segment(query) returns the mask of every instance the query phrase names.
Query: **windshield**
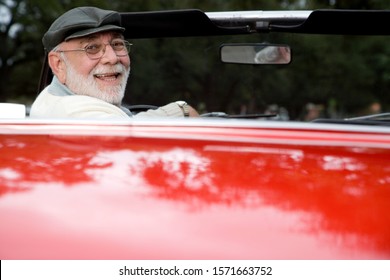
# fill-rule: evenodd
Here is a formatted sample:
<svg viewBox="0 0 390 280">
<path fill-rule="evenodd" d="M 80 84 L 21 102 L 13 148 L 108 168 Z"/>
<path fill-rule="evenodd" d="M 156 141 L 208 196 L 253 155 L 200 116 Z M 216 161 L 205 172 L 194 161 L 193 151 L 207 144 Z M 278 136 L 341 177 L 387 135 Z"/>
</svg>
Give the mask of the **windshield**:
<svg viewBox="0 0 390 280">
<path fill-rule="evenodd" d="M 297 34 L 261 34 L 240 36 L 220 36 L 196 38 L 177 38 L 132 40 L 134 47 L 132 54 L 132 72 L 125 101 L 129 104 L 162 104 L 168 100 L 185 99 L 196 107 L 200 113 L 219 112 L 236 115 L 277 113 L 277 118 L 281 120 L 309 121 L 320 118 L 340 119 L 387 112 L 390 101 L 388 90 L 390 83 L 390 51 L 387 47 L 388 39 L 384 36 L 357 36 Z M 221 63 L 219 56 L 220 45 L 232 43 L 264 43 L 288 45 L 291 49 L 291 62 L 286 65 L 242 65 Z"/>
</svg>

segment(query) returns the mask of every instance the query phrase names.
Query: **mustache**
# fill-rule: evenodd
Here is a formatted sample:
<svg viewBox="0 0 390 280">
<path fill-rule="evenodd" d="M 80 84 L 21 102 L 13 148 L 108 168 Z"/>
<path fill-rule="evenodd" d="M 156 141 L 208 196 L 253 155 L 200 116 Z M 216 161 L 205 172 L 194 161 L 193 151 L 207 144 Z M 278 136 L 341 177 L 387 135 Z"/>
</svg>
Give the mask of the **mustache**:
<svg viewBox="0 0 390 280">
<path fill-rule="evenodd" d="M 127 70 L 125 66 L 119 63 L 118 64 L 107 66 L 109 65 L 99 65 L 95 68 L 93 70 L 91 74 L 94 75 L 101 75 L 109 73 L 117 73 L 122 74 L 126 72 Z M 130 69 L 131 68 L 127 69 L 130 70 Z"/>
</svg>

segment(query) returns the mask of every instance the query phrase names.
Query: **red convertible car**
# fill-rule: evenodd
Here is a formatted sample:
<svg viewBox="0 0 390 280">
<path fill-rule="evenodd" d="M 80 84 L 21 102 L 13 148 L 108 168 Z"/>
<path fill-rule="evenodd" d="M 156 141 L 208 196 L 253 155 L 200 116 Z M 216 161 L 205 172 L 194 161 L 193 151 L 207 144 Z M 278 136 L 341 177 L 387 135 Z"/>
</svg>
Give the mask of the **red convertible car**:
<svg viewBox="0 0 390 280">
<path fill-rule="evenodd" d="M 182 119 L 110 121 L 65 119 L 34 119 L 24 116 L 0 119 L 0 259 L 222 259 L 226 260 L 273 259 L 390 259 L 390 138 L 389 115 L 383 114 L 344 119 L 319 119 L 309 122 L 275 120 L 274 116 L 265 115 L 248 118 L 216 112 L 205 114 L 200 118 Z M 121 13 L 124 26 L 133 32 L 126 34 L 130 39 L 228 35 L 243 39 L 265 33 L 375 35 L 390 35 L 390 11 L 357 11 L 335 10 L 301 11 L 259 11 L 207 13 L 197 10 Z M 222 44 L 220 51 L 222 61 L 230 63 L 257 64 L 284 63 L 287 68 L 291 58 L 281 62 L 260 60 L 257 50 L 289 48 L 274 44 L 241 43 Z M 39 89 L 50 83 L 50 73 L 45 62 Z"/>
</svg>

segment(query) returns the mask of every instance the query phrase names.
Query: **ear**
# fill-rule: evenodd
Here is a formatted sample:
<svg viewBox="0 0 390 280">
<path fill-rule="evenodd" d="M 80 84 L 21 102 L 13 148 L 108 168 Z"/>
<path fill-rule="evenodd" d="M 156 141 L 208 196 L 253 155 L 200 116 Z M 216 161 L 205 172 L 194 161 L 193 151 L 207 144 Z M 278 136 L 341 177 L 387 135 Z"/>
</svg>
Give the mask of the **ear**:
<svg viewBox="0 0 390 280">
<path fill-rule="evenodd" d="M 61 57 L 60 53 L 51 51 L 48 55 L 48 62 L 50 67 L 54 74 L 62 84 L 65 84 L 66 80 L 66 65 L 62 58 Z"/>
</svg>

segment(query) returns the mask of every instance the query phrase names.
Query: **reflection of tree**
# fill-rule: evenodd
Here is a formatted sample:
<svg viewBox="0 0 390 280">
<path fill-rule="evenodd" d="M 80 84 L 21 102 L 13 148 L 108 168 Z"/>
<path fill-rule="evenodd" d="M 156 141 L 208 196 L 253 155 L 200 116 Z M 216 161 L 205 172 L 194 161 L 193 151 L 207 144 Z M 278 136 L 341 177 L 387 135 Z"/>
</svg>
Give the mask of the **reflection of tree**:
<svg viewBox="0 0 390 280">
<path fill-rule="evenodd" d="M 60 183 L 71 186 L 77 183 L 90 181 L 91 177 L 85 172 L 87 168 L 95 168 L 98 166 L 91 166 L 89 163 L 95 152 L 92 145 L 85 145 L 81 142 L 78 146 L 75 141 L 57 140 L 47 136 L 33 136 L 17 136 L 7 137 L 6 140 L 1 142 L 1 148 L 2 152 L 0 166 L 0 195 L 5 193 L 30 189 L 34 184 L 41 183 Z"/>
<path fill-rule="evenodd" d="M 81 188 L 86 185 L 115 188 L 120 187 L 137 187 L 149 195 L 162 199 L 183 203 L 195 211 L 204 211 L 208 206 L 237 207 L 255 211 L 263 207 L 272 207 L 288 216 L 296 214 L 303 219 L 304 230 L 319 236 L 323 233 L 329 233 L 335 238 L 346 239 L 342 243 L 362 243 L 360 247 L 379 250 L 390 257 L 390 214 L 388 202 L 390 198 L 390 167 L 388 163 L 390 152 L 384 149 L 352 149 L 340 147 L 321 147 L 278 145 L 234 144 L 197 143 L 180 141 L 171 142 L 129 138 L 34 136 L 8 136 L 5 140 L 1 140 L 0 183 L 0 194 L 30 189 L 41 185 L 45 187 L 56 184 Z"/>
<path fill-rule="evenodd" d="M 183 155 L 173 164 L 174 158 L 164 157 L 144 169 L 144 176 L 157 190 L 159 195 L 171 199 L 183 201 L 199 206 L 212 204 L 239 205 L 246 207 L 259 207 L 267 205 L 291 212 L 303 211 L 313 217 L 307 223 L 307 231 L 318 232 L 325 231 L 343 235 L 356 235 L 356 240 L 346 242 L 363 242 L 370 248 L 376 247 L 390 254 L 390 214 L 388 205 L 390 180 L 389 152 L 385 150 L 361 149 L 357 152 L 346 148 L 323 148 L 297 147 L 293 148 L 258 147 L 222 146 L 207 147 L 198 153 L 199 159 L 193 162 L 194 156 L 193 151 L 182 150 Z M 175 165 L 175 169 L 166 168 Z M 194 169 L 198 171 L 194 177 Z"/>
</svg>

